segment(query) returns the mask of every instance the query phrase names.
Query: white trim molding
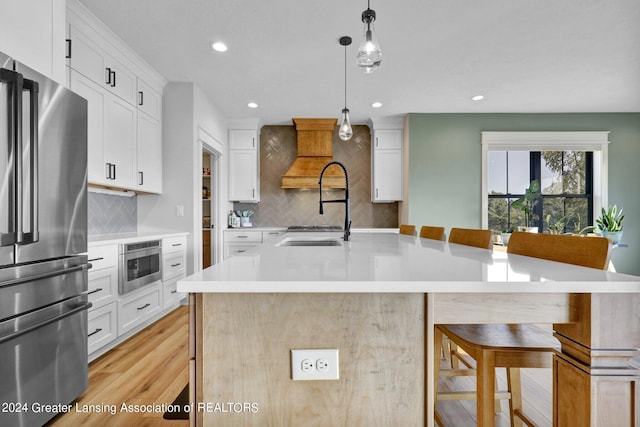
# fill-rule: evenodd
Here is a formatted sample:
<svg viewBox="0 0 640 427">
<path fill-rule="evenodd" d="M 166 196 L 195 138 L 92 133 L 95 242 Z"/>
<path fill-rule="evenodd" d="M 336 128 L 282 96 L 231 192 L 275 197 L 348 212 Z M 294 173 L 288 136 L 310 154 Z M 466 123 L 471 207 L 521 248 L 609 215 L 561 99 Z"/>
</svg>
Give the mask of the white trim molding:
<svg viewBox="0 0 640 427">
<path fill-rule="evenodd" d="M 609 131 L 514 131 L 503 132 L 499 131 L 483 131 L 481 140 L 482 148 L 482 228 L 488 228 L 488 151 L 495 151 L 589 151 L 593 152 L 594 181 L 593 186 L 593 199 L 594 219 L 603 207 L 608 206 L 608 157 Z"/>
</svg>

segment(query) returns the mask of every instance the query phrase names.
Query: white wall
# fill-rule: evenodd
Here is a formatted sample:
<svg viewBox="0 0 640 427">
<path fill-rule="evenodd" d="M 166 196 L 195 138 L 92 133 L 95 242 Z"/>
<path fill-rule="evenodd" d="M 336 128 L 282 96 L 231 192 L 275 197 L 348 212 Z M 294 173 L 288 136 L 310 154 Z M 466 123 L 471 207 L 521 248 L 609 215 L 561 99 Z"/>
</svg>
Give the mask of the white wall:
<svg viewBox="0 0 640 427">
<path fill-rule="evenodd" d="M 201 144 L 199 134 L 202 130 L 219 142 L 218 149 L 222 151 L 220 164 L 224 166 L 220 175 L 224 192 L 220 195 L 225 213 L 229 209 L 226 200 L 226 123 L 218 109 L 193 83 L 171 82 L 165 86 L 163 96 L 163 193 L 159 195 L 138 195 L 138 232 L 164 230 L 189 232 L 187 258 L 187 273 L 191 274 L 201 268 L 202 215 L 201 194 Z M 177 216 L 178 205 L 182 207 L 184 216 Z"/>
</svg>

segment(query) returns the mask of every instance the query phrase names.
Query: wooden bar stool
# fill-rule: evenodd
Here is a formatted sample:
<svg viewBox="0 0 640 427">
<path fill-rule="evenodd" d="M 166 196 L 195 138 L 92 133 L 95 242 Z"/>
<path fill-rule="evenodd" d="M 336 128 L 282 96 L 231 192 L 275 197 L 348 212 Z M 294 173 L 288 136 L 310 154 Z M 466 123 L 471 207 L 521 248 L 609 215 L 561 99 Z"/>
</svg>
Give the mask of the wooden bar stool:
<svg viewBox="0 0 640 427">
<path fill-rule="evenodd" d="M 415 232 L 416 228 L 415 225 L 413 225 L 401 224 L 399 228 L 399 234 L 414 236 L 415 236 Z"/>
<path fill-rule="evenodd" d="M 510 418 L 512 426 L 521 426 L 523 421 L 528 425 L 535 425 L 522 411 L 522 402 L 519 369 L 535 367 L 546 368 L 551 366 L 553 349 L 559 348 L 559 342 L 548 332 L 534 325 L 511 325 L 497 324 L 467 325 L 436 325 L 436 355 L 440 354 L 444 334 L 476 361 L 477 389 L 475 393 L 477 401 L 477 423 L 481 426 L 494 426 L 494 398 L 510 398 Z M 514 232 L 511 237 L 507 250 L 508 254 L 522 255 L 594 268 L 606 269 L 610 258 L 611 242 L 606 238 Z M 495 389 L 495 367 L 507 367 L 508 392 L 496 394 Z M 462 399 L 470 397 L 470 393 L 438 394 L 436 381 L 436 399 Z M 440 417 L 436 415 L 436 420 L 442 425 Z M 441 371 L 436 365 L 436 375 Z"/>
<path fill-rule="evenodd" d="M 451 228 L 449 235 L 448 242 L 486 249 L 492 249 L 493 245 L 492 240 L 492 230 L 473 229 L 457 228 Z"/>
<path fill-rule="evenodd" d="M 444 227 L 422 226 L 420 230 L 419 236 L 422 238 L 437 240 L 441 241 L 444 240 Z"/>
</svg>

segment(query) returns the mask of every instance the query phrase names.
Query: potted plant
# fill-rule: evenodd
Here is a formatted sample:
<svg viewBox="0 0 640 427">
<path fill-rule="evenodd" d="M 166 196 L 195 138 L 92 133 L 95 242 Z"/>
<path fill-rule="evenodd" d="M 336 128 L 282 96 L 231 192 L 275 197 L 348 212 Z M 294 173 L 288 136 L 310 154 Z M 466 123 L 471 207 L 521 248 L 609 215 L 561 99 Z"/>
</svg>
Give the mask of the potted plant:
<svg viewBox="0 0 640 427">
<path fill-rule="evenodd" d="M 609 238 L 614 244 L 618 244 L 621 242 L 623 231 L 622 232 L 623 226 L 622 224 L 624 217 L 622 208 L 618 209 L 616 205 L 608 208 L 609 209 L 602 208 L 600 217 L 596 219 L 596 223 L 603 236 Z"/>
<path fill-rule="evenodd" d="M 505 246 L 507 246 L 511 235 L 513 233 L 514 229 L 512 226 L 509 226 L 509 227 L 501 231 L 502 244 Z"/>
<path fill-rule="evenodd" d="M 538 217 L 534 212 L 534 208 L 539 201 L 540 195 L 540 185 L 538 181 L 534 179 L 525 191 L 524 195 L 513 202 L 511 206 L 515 209 L 520 210 L 523 212 L 525 219 L 525 227 L 518 227 L 518 231 L 525 231 L 534 233 L 538 233 L 538 227 L 533 224 Z"/>
</svg>

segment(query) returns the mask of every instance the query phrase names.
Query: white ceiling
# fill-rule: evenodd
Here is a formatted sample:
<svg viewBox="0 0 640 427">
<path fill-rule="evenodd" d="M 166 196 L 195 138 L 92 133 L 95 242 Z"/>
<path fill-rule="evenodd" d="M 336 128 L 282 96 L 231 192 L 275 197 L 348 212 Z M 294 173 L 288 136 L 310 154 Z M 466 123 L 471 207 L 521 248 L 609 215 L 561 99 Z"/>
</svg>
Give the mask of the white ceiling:
<svg viewBox="0 0 640 427">
<path fill-rule="evenodd" d="M 350 35 L 354 40 L 347 53 L 347 103 L 354 123 L 363 123 L 370 117 L 398 117 L 410 112 L 640 112 L 640 0 L 371 0 L 371 8 L 378 12 L 375 27 L 383 53 L 383 63 L 375 73 L 367 75 L 358 70 L 353 60 L 364 29 L 359 16 L 366 7 L 366 0 L 329 0 L 313 2 L 302 0 L 80 0 L 87 7 L 169 81 L 194 81 L 227 118 L 259 117 L 263 124 L 291 124 L 291 117 L 338 117 L 344 104 L 344 48 L 337 43 L 340 36 Z M 220 40 L 230 47 L 225 54 L 213 52 L 209 43 Z M 486 97 L 477 103 L 470 99 L 476 93 Z M 375 100 L 385 104 L 379 110 L 370 106 Z M 246 105 L 252 100 L 260 105 L 253 111 Z"/>
</svg>

